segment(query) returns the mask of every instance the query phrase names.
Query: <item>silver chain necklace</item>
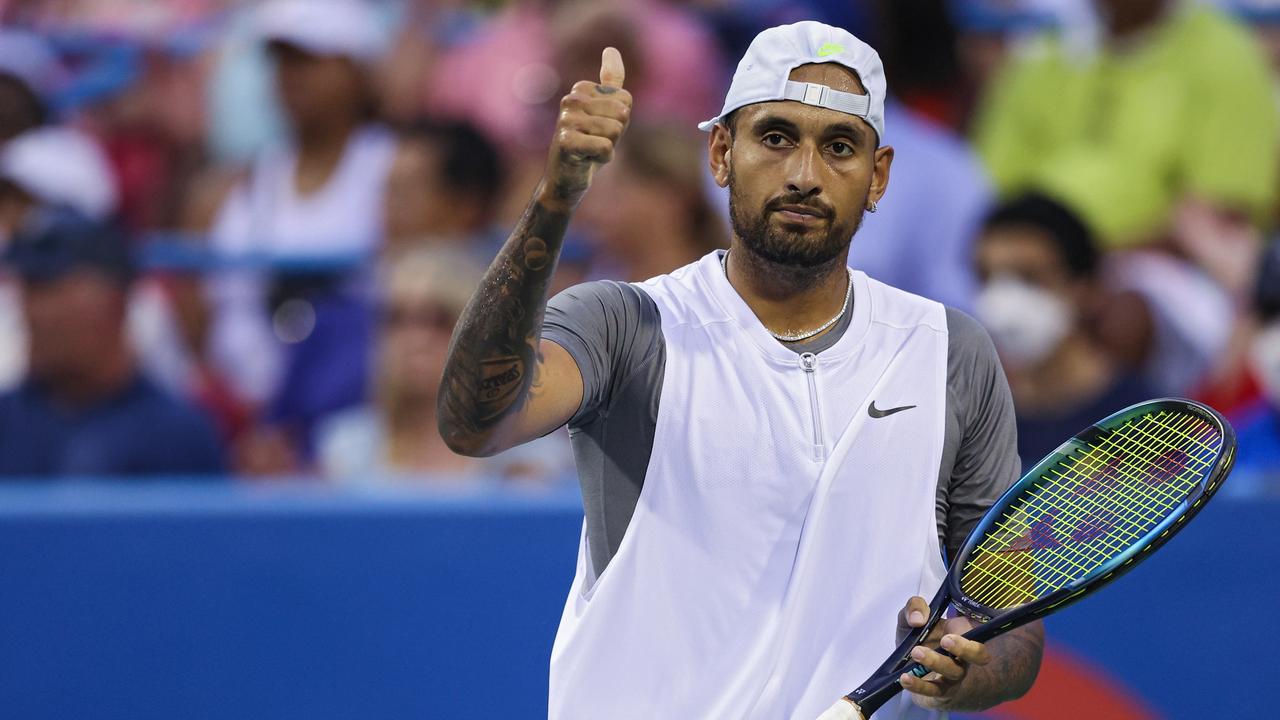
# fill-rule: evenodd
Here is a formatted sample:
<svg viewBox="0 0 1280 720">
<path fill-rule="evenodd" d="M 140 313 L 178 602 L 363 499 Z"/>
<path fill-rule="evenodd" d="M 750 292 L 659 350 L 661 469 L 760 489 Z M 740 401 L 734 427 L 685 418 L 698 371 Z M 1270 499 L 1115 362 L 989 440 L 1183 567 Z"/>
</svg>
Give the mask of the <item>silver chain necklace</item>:
<svg viewBox="0 0 1280 720">
<path fill-rule="evenodd" d="M 776 333 L 766 327 L 766 331 L 777 340 L 788 343 L 802 341 L 814 337 L 831 327 L 843 317 L 850 307 L 853 293 L 853 272 L 851 268 L 846 268 L 848 275 L 848 285 L 843 306 L 835 316 L 814 330 L 792 335 L 788 335 Z M 728 279 L 727 260 L 728 254 L 727 250 L 721 257 L 722 269 Z"/>
</svg>

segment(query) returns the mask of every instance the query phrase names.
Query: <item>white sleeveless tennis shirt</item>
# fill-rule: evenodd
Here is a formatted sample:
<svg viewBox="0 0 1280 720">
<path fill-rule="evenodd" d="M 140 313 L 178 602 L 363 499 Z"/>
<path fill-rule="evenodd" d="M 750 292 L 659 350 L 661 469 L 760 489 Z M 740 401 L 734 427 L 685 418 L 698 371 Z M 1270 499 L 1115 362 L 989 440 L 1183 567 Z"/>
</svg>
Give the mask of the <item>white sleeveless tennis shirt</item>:
<svg viewBox="0 0 1280 720">
<path fill-rule="evenodd" d="M 691 265 L 640 285 L 659 307 L 667 357 L 653 450 L 636 508 L 618 550 L 599 577 L 593 579 L 584 529 L 575 581 L 566 604 L 551 657 L 549 716 L 558 719 L 813 718 L 876 669 L 896 645 L 896 615 L 910 595 L 933 596 L 944 575 L 933 510 L 943 442 L 948 341 L 944 306 L 886 286 L 855 271 L 853 317 L 844 337 L 819 355 L 797 355 L 774 340 L 725 278 L 714 253 Z M 877 719 L 936 717 L 901 696 L 881 710 Z M 878 411 L 908 408 L 874 418 L 869 411 L 873 401 Z"/>
</svg>

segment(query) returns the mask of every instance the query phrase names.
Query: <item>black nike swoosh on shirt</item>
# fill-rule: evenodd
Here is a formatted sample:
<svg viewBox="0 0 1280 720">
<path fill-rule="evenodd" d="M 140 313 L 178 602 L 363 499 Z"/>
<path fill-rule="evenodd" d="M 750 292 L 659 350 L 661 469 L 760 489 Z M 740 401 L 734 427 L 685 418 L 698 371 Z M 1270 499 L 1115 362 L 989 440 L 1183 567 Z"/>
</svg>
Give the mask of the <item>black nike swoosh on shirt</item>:
<svg viewBox="0 0 1280 720">
<path fill-rule="evenodd" d="M 873 418 L 883 418 L 896 413 L 915 408 L 915 405 L 897 407 L 885 410 L 877 409 L 873 400 L 868 409 L 869 415 Z"/>
</svg>

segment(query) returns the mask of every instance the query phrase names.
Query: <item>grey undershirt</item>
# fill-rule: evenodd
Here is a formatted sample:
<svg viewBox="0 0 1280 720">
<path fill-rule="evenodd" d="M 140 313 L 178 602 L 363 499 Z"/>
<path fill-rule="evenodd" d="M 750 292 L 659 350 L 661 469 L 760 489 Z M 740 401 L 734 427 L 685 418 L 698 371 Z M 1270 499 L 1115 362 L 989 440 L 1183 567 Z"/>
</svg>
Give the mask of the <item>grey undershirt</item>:
<svg viewBox="0 0 1280 720">
<path fill-rule="evenodd" d="M 563 347 L 576 362 L 585 384 L 582 403 L 568 425 L 582 489 L 588 544 L 594 577 L 599 575 L 617 551 L 639 498 L 653 445 L 665 364 L 665 346 L 657 304 L 636 286 L 613 281 L 595 281 L 564 290 L 549 302 L 541 336 Z M 1008 385 L 989 336 L 977 322 L 960 311 L 947 307 L 948 351 L 945 434 L 936 495 L 936 514 L 940 544 L 952 558 L 988 507 L 1019 477 L 1014 410 Z M 819 354 L 836 343 L 848 327 L 853 313 L 848 311 L 832 329 L 812 341 L 782 344 L 795 351 Z"/>
</svg>

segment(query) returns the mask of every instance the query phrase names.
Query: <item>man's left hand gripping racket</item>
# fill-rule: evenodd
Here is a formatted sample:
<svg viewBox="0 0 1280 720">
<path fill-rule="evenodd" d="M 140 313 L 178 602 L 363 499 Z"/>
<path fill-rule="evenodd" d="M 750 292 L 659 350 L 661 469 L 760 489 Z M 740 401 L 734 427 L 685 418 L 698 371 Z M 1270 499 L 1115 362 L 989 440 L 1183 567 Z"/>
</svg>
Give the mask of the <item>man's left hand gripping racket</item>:
<svg viewBox="0 0 1280 720">
<path fill-rule="evenodd" d="M 914 629 L 873 676 L 822 714 L 818 720 L 864 720 L 903 689 L 898 679 L 905 671 L 922 678 L 929 671 L 908 656 L 939 620 L 948 604 L 981 623 L 963 636 L 981 643 L 1064 607 L 1116 579 L 1181 529 L 1214 493 L 1229 472 L 1235 456 L 1235 432 L 1221 415 L 1204 405 L 1187 400 L 1165 399 L 1138 404 L 1100 421 L 1064 443 L 1017 482 L 990 509 L 968 537 L 931 605 L 930 617 L 922 627 Z"/>
</svg>

